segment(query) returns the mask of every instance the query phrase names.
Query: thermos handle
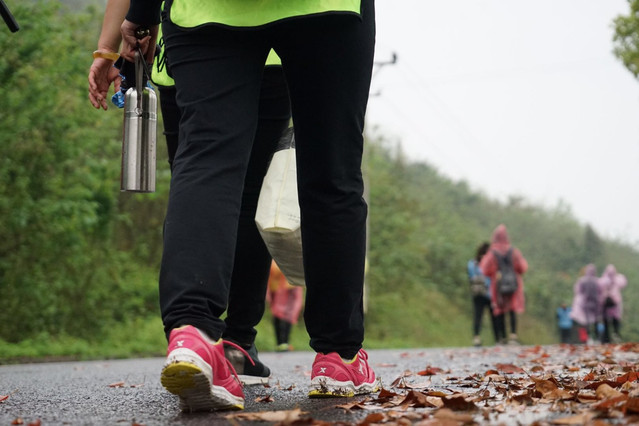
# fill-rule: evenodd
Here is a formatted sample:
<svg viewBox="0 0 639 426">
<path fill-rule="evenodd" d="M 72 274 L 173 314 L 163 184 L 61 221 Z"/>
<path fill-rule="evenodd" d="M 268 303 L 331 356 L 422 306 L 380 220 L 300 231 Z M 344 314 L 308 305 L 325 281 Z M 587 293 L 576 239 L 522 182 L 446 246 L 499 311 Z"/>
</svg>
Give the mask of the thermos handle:
<svg viewBox="0 0 639 426">
<path fill-rule="evenodd" d="M 145 59 L 142 53 L 138 41 L 137 46 L 134 56 L 135 60 L 135 69 L 136 87 L 138 98 L 137 106 L 140 111 L 142 108 L 142 95 L 144 88 L 143 86 L 144 82 L 144 73 L 148 71 L 145 66 L 146 65 L 144 61 Z M 149 35 L 151 31 L 147 28 L 143 27 L 138 27 L 135 32 L 135 37 L 139 40 Z"/>
<path fill-rule="evenodd" d="M 142 95 L 144 87 L 143 88 L 144 72 L 144 65 L 143 63 L 144 59 L 139 49 L 135 53 L 135 67 L 136 85 L 137 95 L 138 93 L 137 100 L 137 107 L 140 111 L 142 108 Z"/>
</svg>

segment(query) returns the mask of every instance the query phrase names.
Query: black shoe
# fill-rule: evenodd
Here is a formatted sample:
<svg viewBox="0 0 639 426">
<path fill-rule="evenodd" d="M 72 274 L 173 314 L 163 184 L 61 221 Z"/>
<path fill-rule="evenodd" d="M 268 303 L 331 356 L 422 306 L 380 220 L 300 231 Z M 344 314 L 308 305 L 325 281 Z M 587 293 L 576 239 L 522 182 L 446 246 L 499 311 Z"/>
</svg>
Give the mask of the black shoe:
<svg viewBox="0 0 639 426">
<path fill-rule="evenodd" d="M 248 357 L 238 349 L 231 346 L 224 347 L 225 352 L 225 356 L 232 364 L 242 384 L 246 386 L 263 384 L 267 385 L 269 381 L 270 369 L 259 360 L 256 346 L 253 344 L 245 349 L 249 356 Z"/>
</svg>

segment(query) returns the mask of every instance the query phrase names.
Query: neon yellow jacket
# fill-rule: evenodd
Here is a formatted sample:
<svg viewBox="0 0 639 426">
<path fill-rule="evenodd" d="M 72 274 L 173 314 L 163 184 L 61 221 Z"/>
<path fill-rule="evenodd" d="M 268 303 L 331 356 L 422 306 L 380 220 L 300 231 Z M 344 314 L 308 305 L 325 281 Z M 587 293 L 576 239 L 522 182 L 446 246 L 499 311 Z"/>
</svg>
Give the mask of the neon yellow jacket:
<svg viewBox="0 0 639 426">
<path fill-rule="evenodd" d="M 170 20 L 178 26 L 190 28 L 210 23 L 214 23 L 236 27 L 254 27 L 293 17 L 326 13 L 343 12 L 360 14 L 361 0 L 216 0 L 174 0 L 171 7 Z"/>
<path fill-rule="evenodd" d="M 212 23 L 237 27 L 254 27 L 289 18 L 335 12 L 360 14 L 361 0 L 174 0 L 171 8 L 170 19 L 177 25 L 184 27 L 193 27 Z M 126 17 L 129 21 L 142 25 L 151 25 L 158 24 L 160 20 L 160 6 L 163 0 L 131 0 L 129 10 Z"/>
</svg>

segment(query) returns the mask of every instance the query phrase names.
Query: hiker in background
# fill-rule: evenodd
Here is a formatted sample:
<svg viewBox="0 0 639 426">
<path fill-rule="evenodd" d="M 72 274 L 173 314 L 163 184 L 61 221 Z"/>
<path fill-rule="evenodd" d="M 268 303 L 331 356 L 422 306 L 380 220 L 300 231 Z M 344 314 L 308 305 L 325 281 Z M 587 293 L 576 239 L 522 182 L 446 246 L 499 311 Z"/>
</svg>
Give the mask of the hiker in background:
<svg viewBox="0 0 639 426">
<path fill-rule="evenodd" d="M 468 261 L 467 268 L 468 275 L 473 304 L 473 346 L 481 346 L 482 343 L 480 334 L 483 315 L 486 308 L 489 312 L 496 344 L 498 341 L 498 333 L 496 328 L 491 305 L 490 290 L 490 279 L 484 275 L 479 267 L 479 263 L 488 250 L 491 245 L 487 242 L 483 242 L 477 249 L 475 258 Z"/>
<path fill-rule="evenodd" d="M 491 280 L 491 300 L 493 312 L 496 317 L 501 315 L 501 320 L 503 324 L 503 329 L 502 343 L 506 343 L 505 338 L 505 314 L 509 314 L 510 334 L 507 343 L 518 344 L 517 327 L 517 314 L 525 312 L 525 302 L 522 275 L 528 270 L 528 263 L 519 250 L 511 245 L 505 224 L 500 224 L 495 229 L 492 236 L 490 249 L 482 259 L 480 263 L 480 268 Z"/>
<path fill-rule="evenodd" d="M 600 307 L 601 293 L 595 264 L 589 264 L 585 266 L 583 274 L 575 283 L 573 289 L 574 296 L 573 297 L 571 318 L 578 324 L 581 343 L 586 343 L 591 344 L 598 340 L 597 329 L 597 323 L 600 318 Z"/>
<path fill-rule="evenodd" d="M 303 294 L 303 288 L 299 286 L 294 286 L 290 284 L 275 262 L 273 261 L 271 266 L 271 270 L 267 295 L 267 300 L 270 306 L 272 314 L 278 352 L 284 352 L 292 350 L 289 339 L 293 325 L 297 323 L 302 308 Z"/>
<path fill-rule="evenodd" d="M 560 343 L 572 343 L 572 332 L 573 322 L 571 316 L 571 312 L 572 310 L 570 306 L 567 306 L 565 302 L 562 302 L 556 313 L 558 326 L 559 331 Z"/>
<path fill-rule="evenodd" d="M 627 280 L 624 275 L 617 272 L 614 265 L 609 263 L 599 281 L 601 293 L 600 305 L 602 313 L 602 317 L 604 328 L 602 343 L 618 343 L 622 341 L 619 332 L 621 325 L 621 320 L 623 311 L 621 290 L 627 286 Z"/>
</svg>

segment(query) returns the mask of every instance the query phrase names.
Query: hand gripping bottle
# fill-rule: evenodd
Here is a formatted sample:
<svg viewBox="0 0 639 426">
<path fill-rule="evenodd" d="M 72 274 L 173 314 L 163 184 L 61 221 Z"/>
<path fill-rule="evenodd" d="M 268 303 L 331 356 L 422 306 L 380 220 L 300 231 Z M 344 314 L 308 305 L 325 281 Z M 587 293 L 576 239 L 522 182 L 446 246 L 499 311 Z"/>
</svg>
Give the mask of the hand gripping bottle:
<svg viewBox="0 0 639 426">
<path fill-rule="evenodd" d="M 124 111 L 121 180 L 121 191 L 134 192 L 155 192 L 156 168 L 157 98 L 155 91 L 146 85 L 144 57 L 139 50 L 135 54 L 135 86 L 128 88 L 125 94 Z"/>
</svg>

